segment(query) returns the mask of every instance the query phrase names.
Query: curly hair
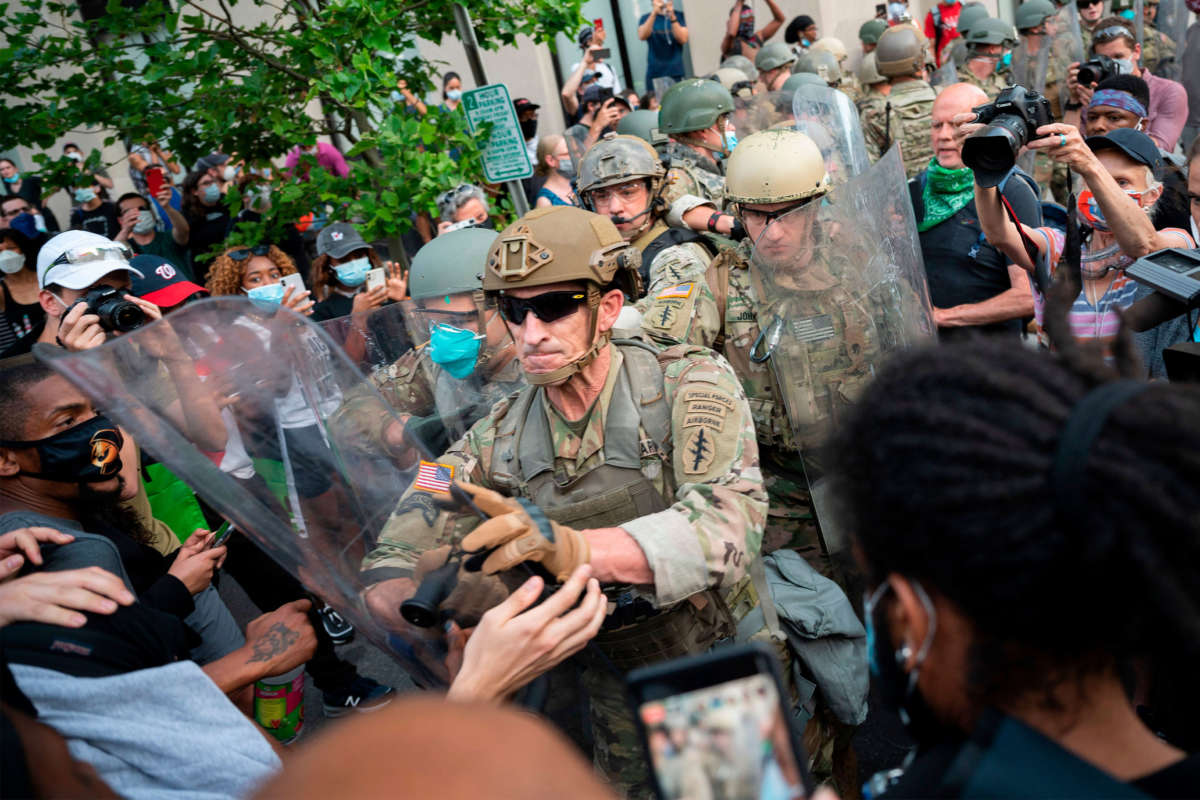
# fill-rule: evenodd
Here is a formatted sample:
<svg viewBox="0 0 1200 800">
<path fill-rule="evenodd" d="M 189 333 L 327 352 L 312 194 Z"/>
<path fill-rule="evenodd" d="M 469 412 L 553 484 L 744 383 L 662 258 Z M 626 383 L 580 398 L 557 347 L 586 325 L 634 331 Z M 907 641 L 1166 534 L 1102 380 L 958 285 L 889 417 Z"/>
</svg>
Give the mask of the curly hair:
<svg viewBox="0 0 1200 800">
<path fill-rule="evenodd" d="M 243 290 L 242 284 L 244 275 L 244 269 L 249 259 L 238 261 L 228 256 L 232 252 L 244 249 L 246 247 L 231 247 L 212 260 L 205 286 L 212 296 L 233 295 L 240 295 Z M 278 267 L 283 275 L 295 274 L 297 270 L 292 259 L 275 245 L 270 245 L 267 257 Z"/>
<path fill-rule="evenodd" d="M 313 297 L 319 300 L 324 300 L 329 296 L 330 288 L 336 284 L 336 278 L 332 258 L 324 253 L 313 260 L 311 270 L 312 282 L 311 289 Z M 383 262 L 373 248 L 368 245 L 367 252 L 372 268 L 378 268 L 383 266 Z"/>
</svg>

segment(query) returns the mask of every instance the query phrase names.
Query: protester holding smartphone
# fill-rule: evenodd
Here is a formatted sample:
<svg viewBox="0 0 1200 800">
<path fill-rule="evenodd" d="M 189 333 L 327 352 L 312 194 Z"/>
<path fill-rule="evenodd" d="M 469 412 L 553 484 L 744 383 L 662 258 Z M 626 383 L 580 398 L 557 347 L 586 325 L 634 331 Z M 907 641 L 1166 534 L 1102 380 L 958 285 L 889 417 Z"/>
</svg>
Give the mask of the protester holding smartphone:
<svg viewBox="0 0 1200 800">
<path fill-rule="evenodd" d="M 638 38 L 647 42 L 648 49 L 646 73 L 646 87 L 652 87 L 655 78 L 666 77 L 678 81 L 683 79 L 685 72 L 683 62 L 683 45 L 687 43 L 689 36 L 683 12 L 674 8 L 674 0 L 653 0 L 651 12 L 642 16 L 639 21 Z"/>
<path fill-rule="evenodd" d="M 318 235 L 316 244 L 318 256 L 313 263 L 313 293 L 322 299 L 313 307 L 313 320 L 319 322 L 377 308 L 388 302 L 396 302 L 404 299 L 407 293 L 407 280 L 398 263 L 382 260 L 350 223 L 338 222 L 323 228 Z M 367 281 L 373 270 L 383 270 L 385 279 L 381 282 Z"/>
</svg>

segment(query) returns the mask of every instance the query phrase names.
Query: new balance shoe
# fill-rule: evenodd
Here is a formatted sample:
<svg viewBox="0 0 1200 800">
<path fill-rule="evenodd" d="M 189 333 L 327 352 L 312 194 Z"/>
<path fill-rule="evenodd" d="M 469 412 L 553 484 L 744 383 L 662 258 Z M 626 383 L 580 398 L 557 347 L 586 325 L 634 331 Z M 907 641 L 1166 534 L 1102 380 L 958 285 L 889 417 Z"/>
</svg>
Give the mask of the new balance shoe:
<svg viewBox="0 0 1200 800">
<path fill-rule="evenodd" d="M 355 628 L 349 622 L 330 606 L 325 604 L 318 612 L 325 630 L 335 645 L 339 645 L 347 643 L 353 639 L 355 634 Z"/>
<path fill-rule="evenodd" d="M 394 696 L 394 689 L 362 676 L 357 676 L 353 682 L 342 691 L 333 693 L 323 693 L 323 707 L 324 715 L 329 718 L 338 717 L 354 711 L 365 713 L 379 709 L 388 704 Z"/>
</svg>

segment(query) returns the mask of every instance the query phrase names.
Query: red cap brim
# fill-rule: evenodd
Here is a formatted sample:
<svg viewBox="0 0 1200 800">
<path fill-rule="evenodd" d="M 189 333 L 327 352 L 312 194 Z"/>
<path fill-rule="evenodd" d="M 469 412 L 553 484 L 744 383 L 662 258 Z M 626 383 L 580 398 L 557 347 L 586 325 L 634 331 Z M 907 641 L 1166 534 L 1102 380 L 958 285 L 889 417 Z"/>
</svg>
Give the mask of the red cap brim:
<svg viewBox="0 0 1200 800">
<path fill-rule="evenodd" d="M 207 290 L 200 286 L 188 281 L 181 281 L 145 295 L 142 298 L 160 307 L 171 307 L 177 305 L 198 292 L 207 294 Z"/>
</svg>

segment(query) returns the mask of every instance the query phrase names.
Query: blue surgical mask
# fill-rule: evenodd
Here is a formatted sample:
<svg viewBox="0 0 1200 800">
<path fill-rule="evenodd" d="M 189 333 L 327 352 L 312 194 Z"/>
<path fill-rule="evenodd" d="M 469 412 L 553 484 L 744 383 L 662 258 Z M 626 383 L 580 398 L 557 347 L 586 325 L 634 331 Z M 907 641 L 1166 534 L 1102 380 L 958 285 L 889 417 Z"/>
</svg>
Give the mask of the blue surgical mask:
<svg viewBox="0 0 1200 800">
<path fill-rule="evenodd" d="M 461 98 L 462 94 L 461 90 L 455 89 L 447 90 L 446 95 L 447 99 L 457 101 Z"/>
<path fill-rule="evenodd" d="M 357 287 L 364 283 L 367 274 L 371 268 L 371 263 L 368 257 L 361 257 L 335 267 L 336 276 L 339 282 L 348 287 Z"/>
<path fill-rule="evenodd" d="M 431 359 L 456 379 L 463 379 L 471 375 L 475 369 L 483 337 L 471 331 L 444 324 L 431 325 L 430 352 Z"/>
<path fill-rule="evenodd" d="M 74 190 L 74 198 L 78 203 L 83 204 L 90 202 L 95 199 L 96 195 L 95 191 L 90 188 L 78 188 Z"/>
<path fill-rule="evenodd" d="M 736 133 L 727 131 L 725 135 L 726 149 L 731 155 L 739 141 Z"/>
<path fill-rule="evenodd" d="M 274 312 L 280 307 L 285 293 L 285 288 L 281 282 L 260 286 L 247 290 L 243 290 L 254 306 L 266 312 Z"/>
<path fill-rule="evenodd" d="M 3 178 L 3 182 L 7 184 L 13 184 L 17 182 L 22 178 L 19 172 L 14 172 L 13 176 Z"/>
<path fill-rule="evenodd" d="M 220 199 L 220 188 L 214 183 L 205 187 L 203 194 L 203 201 L 207 204 L 214 204 Z"/>
</svg>

